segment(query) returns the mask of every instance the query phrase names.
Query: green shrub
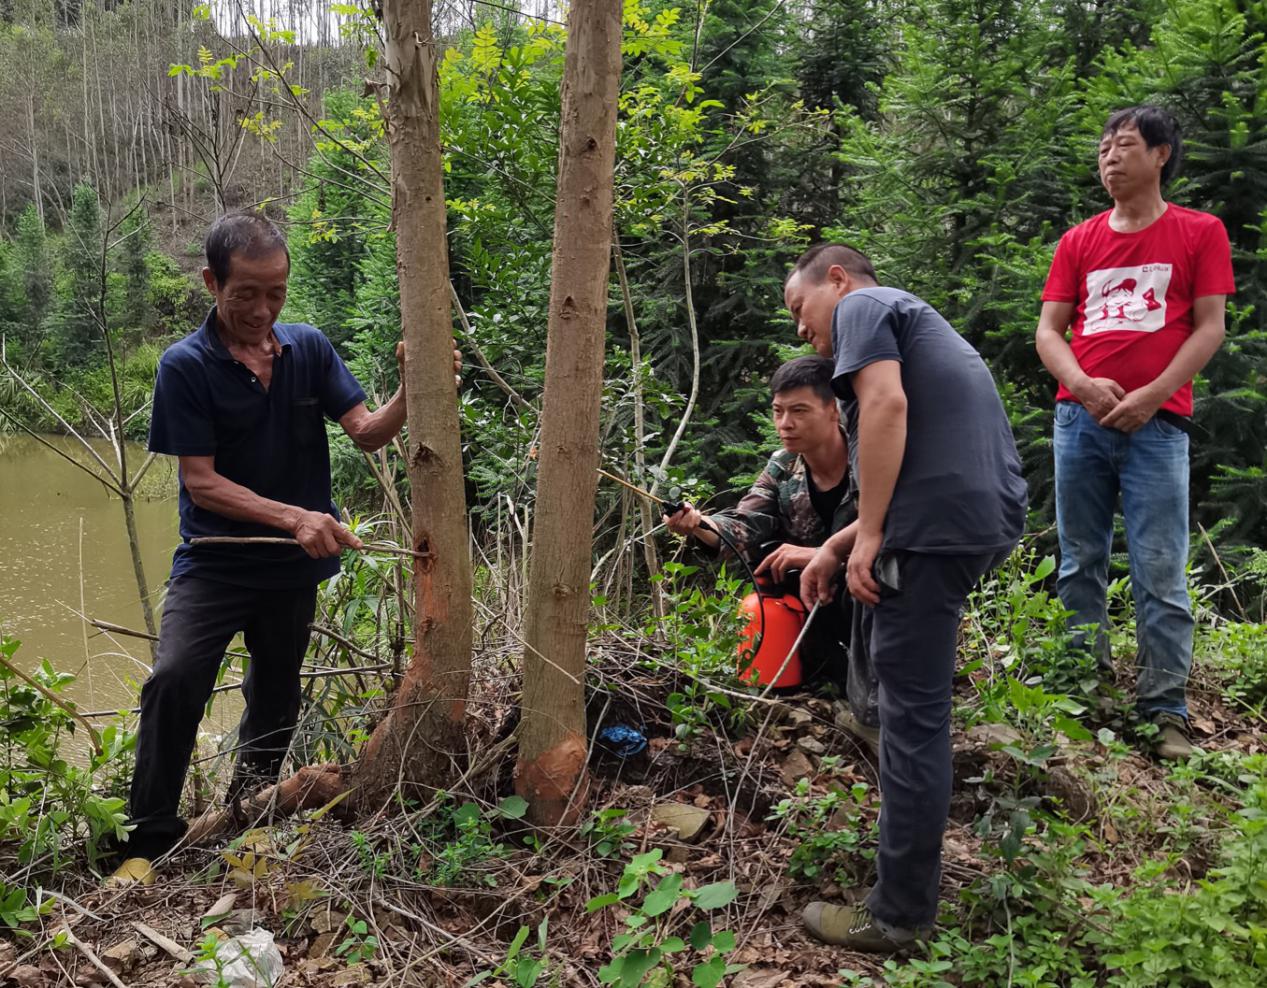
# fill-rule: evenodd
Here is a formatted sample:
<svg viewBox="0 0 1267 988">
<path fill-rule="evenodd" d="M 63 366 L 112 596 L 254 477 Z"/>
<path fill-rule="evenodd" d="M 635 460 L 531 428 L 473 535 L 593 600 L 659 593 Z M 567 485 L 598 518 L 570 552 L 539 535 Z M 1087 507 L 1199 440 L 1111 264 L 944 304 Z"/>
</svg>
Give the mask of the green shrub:
<svg viewBox="0 0 1267 988">
<path fill-rule="evenodd" d="M 135 736 L 112 724 L 102 730 L 85 766 L 66 750 L 81 726 L 65 707 L 49 698 L 61 694 L 75 677 L 54 671 L 46 660 L 31 676 L 47 693 L 32 687 L 17 677 L 7 665 L 0 665 L 0 846 L 13 849 L 18 862 L 50 874 L 63 866 L 83 848 L 93 866 L 105 852 L 107 839 L 121 839 L 126 831 L 122 783 L 128 777 Z M 0 658 L 11 664 L 20 643 L 10 637 L 0 637 Z"/>
</svg>

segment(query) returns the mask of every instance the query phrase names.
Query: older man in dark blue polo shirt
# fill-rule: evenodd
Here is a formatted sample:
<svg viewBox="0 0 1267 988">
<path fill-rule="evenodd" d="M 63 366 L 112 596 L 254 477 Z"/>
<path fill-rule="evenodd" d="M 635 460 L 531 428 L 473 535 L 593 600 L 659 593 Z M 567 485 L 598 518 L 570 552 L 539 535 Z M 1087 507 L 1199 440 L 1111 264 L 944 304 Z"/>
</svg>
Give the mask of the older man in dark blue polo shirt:
<svg viewBox="0 0 1267 988">
<path fill-rule="evenodd" d="M 130 811 L 133 824 L 127 859 L 114 876 L 120 881 L 152 880 L 151 860 L 172 848 L 186 830 L 177 808 L 202 714 L 229 642 L 241 631 L 251 657 L 243 685 L 246 707 L 239 726 L 237 765 L 228 793 L 230 800 L 277 779 L 300 709 L 299 669 L 307 646 L 318 583 L 337 573 L 339 552 L 362 544 L 340 521 L 331 497 L 330 467 L 324 419 L 336 420 L 362 450 L 376 451 L 398 433 L 407 417 L 403 389 L 375 412 L 366 409 L 364 392 L 324 335 L 311 325 L 277 323 L 286 299 L 289 258 L 283 236 L 271 222 L 257 214 L 229 214 L 216 221 L 207 236 L 204 282 L 216 301 L 202 326 L 163 353 L 155 386 L 149 449 L 180 458 L 180 543 L 175 552 L 154 667 L 143 688 Z M 299 545 L 191 544 L 204 536 L 280 536 L 294 538 Z"/>
</svg>

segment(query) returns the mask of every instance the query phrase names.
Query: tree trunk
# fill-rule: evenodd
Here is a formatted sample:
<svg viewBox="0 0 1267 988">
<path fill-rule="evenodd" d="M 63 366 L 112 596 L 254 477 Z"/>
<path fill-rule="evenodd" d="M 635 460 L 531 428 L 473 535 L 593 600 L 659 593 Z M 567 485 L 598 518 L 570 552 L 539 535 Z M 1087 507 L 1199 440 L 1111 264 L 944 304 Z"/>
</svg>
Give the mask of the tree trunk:
<svg viewBox="0 0 1267 988">
<path fill-rule="evenodd" d="M 515 771 L 517 792 L 530 802 L 530 819 L 540 827 L 574 822 L 587 791 L 584 681 L 589 591 L 608 280 L 610 265 L 615 124 L 619 77 L 622 8 L 620 0 L 576 0 L 570 10 L 563 87 L 559 164 L 537 502 L 526 604 L 524 670 L 519 759 Z"/>
<path fill-rule="evenodd" d="M 128 484 L 126 466 L 122 466 L 124 481 L 123 493 L 121 498 L 135 581 L 137 585 L 144 623 L 147 633 L 153 636 L 157 636 L 157 626 L 140 548 L 139 537 L 135 516 L 134 492 Z M 157 645 L 155 641 L 150 641 L 151 659 L 157 659 Z M 121 444 L 125 441 L 120 439 Z"/>
<path fill-rule="evenodd" d="M 379 724 L 366 747 L 357 770 L 360 802 L 381 804 L 403 779 L 407 797 L 411 786 L 439 786 L 451 778 L 461 756 L 471 659 L 472 585 L 456 391 L 452 371 L 452 332 L 438 112 L 437 48 L 432 31 L 430 0 L 386 0 L 383 9 L 388 79 L 391 89 L 387 112 L 392 161 L 393 209 L 403 330 L 408 357 L 405 372 L 408 415 L 408 467 L 412 496 L 413 547 L 424 555 L 415 562 L 415 651 L 387 717 Z"/>
</svg>

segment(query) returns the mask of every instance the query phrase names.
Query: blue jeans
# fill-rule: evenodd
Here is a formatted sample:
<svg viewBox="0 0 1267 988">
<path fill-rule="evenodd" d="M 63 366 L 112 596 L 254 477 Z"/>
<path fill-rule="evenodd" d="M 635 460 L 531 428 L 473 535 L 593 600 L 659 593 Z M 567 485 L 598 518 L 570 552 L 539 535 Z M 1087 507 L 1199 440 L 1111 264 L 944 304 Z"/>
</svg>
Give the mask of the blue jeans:
<svg viewBox="0 0 1267 988">
<path fill-rule="evenodd" d="M 1133 434 L 1101 427 L 1079 403 L 1063 401 L 1056 406 L 1054 437 L 1056 502 L 1061 560 L 1057 586 L 1060 600 L 1071 613 L 1070 627 L 1096 625 L 1094 649 L 1102 664 L 1110 663 L 1106 595 L 1116 501 L 1121 496 L 1137 625 L 1137 707 L 1146 717 L 1167 711 L 1187 718 L 1185 691 L 1191 666 L 1193 627 L 1185 570 L 1188 552 L 1189 439 L 1185 432 L 1155 417 Z"/>
</svg>

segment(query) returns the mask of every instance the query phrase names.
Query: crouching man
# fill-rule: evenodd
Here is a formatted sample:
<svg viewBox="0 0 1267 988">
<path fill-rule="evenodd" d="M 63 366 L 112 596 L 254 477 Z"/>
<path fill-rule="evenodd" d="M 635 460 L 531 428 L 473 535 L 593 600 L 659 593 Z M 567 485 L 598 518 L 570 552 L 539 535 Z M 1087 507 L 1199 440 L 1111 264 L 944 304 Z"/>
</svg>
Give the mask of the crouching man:
<svg viewBox="0 0 1267 988">
<path fill-rule="evenodd" d="M 777 584 L 784 584 L 795 571 L 803 570 L 829 536 L 849 529 L 857 516 L 847 445 L 831 383 L 834 364 L 822 356 L 803 356 L 783 364 L 770 379 L 773 418 L 783 449 L 774 454 L 753 486 L 734 508 L 705 516 L 689 505 L 665 520 L 672 531 L 693 538 L 724 557 L 732 554 L 729 545 L 703 523 L 721 532 L 740 553 Z M 854 643 L 852 602 L 844 595 L 835 603 L 819 609 L 802 645 L 802 661 L 811 679 L 834 684 L 850 703 L 838 706 L 838 722 L 877 751 L 879 736 L 876 686 L 860 635 Z"/>
</svg>

